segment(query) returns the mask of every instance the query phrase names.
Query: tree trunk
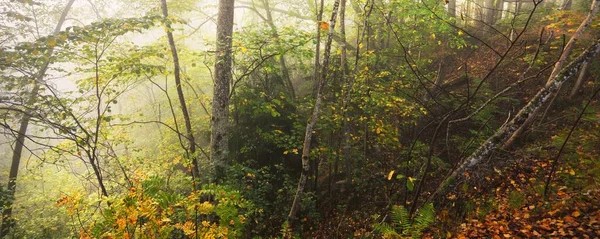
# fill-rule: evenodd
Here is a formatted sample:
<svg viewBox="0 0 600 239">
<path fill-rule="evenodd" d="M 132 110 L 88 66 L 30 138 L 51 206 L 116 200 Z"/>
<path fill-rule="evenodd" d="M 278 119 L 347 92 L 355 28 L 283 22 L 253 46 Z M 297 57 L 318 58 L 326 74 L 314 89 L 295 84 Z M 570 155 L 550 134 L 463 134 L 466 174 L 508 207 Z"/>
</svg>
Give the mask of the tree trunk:
<svg viewBox="0 0 600 239">
<path fill-rule="evenodd" d="M 166 0 L 161 0 L 161 6 L 163 15 L 165 22 L 165 31 L 167 35 L 168 41 L 172 55 L 173 59 L 174 69 L 174 75 L 178 97 L 183 116 L 186 129 L 188 144 L 189 142 L 189 151 L 185 149 L 187 155 L 186 156 L 192 160 L 192 168 L 191 173 L 194 180 L 198 180 L 199 174 L 199 167 L 197 159 L 195 138 L 193 132 L 189 113 L 187 107 L 184 94 L 182 89 L 180 71 L 180 65 L 177 50 L 172 32 L 171 24 L 169 18 L 168 9 Z M 196 187 L 196 182 L 194 182 L 194 187 Z"/>
<path fill-rule="evenodd" d="M 491 29 L 491 28 L 495 22 L 495 16 L 496 8 L 494 4 L 495 1 L 493 0 L 486 0 L 485 3 L 484 8 L 485 6 L 485 15 L 484 22 L 487 24 L 486 28 L 489 32 Z"/>
<path fill-rule="evenodd" d="M 566 61 L 572 50 L 576 41 L 590 24 L 595 15 L 598 13 L 599 8 L 600 0 L 594 0 L 591 5 L 588 15 L 580 25 L 574 34 L 569 41 L 565 46 L 562 54 L 557 62 L 556 62 L 551 74 L 546 83 L 546 88 L 548 88 L 550 84 L 552 84 L 558 73 L 562 68 L 562 66 Z M 525 123 L 520 126 L 520 128 L 515 131 L 510 138 L 505 144 L 503 148 L 507 149 L 511 147 L 514 143 L 525 131 L 533 122 L 538 113 L 539 109 L 540 108 L 536 108 L 531 114 L 528 114 L 528 118 L 526 119 Z"/>
<path fill-rule="evenodd" d="M 324 0 L 320 0 L 320 5 L 318 9 L 317 18 L 317 34 L 316 38 L 315 57 L 314 67 L 313 78 L 313 94 L 316 98 L 317 92 L 317 90 L 319 83 L 317 82 L 319 78 L 319 69 L 321 69 L 320 64 L 320 58 L 321 36 L 321 30 L 320 25 L 321 25 L 324 6 Z M 315 0 L 315 4 L 316 4 L 316 0 Z"/>
<path fill-rule="evenodd" d="M 4 209 L 2 213 L 2 224 L 0 228 L 0 238 L 7 237 L 15 223 L 12 217 L 12 206 L 15 199 L 16 186 L 17 186 L 16 182 L 20 165 L 21 158 L 28 126 L 31 118 L 28 111 L 22 117 L 20 121 L 20 125 L 18 133 L 16 137 L 15 145 L 13 151 L 12 159 L 8 182 L 7 191 L 8 195 L 7 196 L 8 199 L 3 206 Z M 38 72 L 34 77 L 33 87 L 26 105 L 31 106 L 36 103 L 40 87 L 39 82 L 43 81 L 45 75 L 51 60 L 54 48 L 50 47 L 45 57 L 45 60 Z M 70 0 L 66 5 L 52 34 L 57 35 L 60 31 L 65 20 L 75 0 Z"/>
<path fill-rule="evenodd" d="M 592 62 L 586 62 L 582 67 L 582 68 L 575 84 L 570 94 L 569 98 L 572 99 L 576 97 L 576 96 L 579 92 L 587 76 L 588 69 L 591 63 Z"/>
<path fill-rule="evenodd" d="M 455 185 L 463 175 L 464 173 L 478 164 L 483 160 L 489 158 L 494 151 L 498 148 L 520 127 L 524 124 L 528 117 L 542 107 L 546 102 L 550 100 L 551 96 L 556 93 L 563 83 L 572 76 L 578 73 L 582 66 L 587 62 L 591 61 L 600 51 L 600 37 L 594 44 L 587 49 L 579 56 L 557 74 L 549 84 L 543 88 L 529 101 L 527 105 L 523 107 L 511 121 L 497 130 L 495 134 L 490 137 L 476 150 L 467 158 L 448 176 L 433 195 L 443 197 L 447 190 L 452 188 L 449 184 Z"/>
<path fill-rule="evenodd" d="M 326 85 L 327 71 L 331 49 L 338 8 L 339 4 L 339 0 L 334 1 L 332 16 L 329 24 L 329 31 L 324 53 L 324 57 L 319 79 L 315 104 L 311 118 L 306 127 L 305 136 L 303 144 L 302 154 L 301 158 L 302 162 L 302 170 L 297 189 L 291 208 L 286 221 L 288 228 L 293 228 L 293 223 L 300 205 L 301 199 L 307 180 L 308 175 L 310 171 L 309 163 L 309 159 L 311 147 L 312 132 L 318 120 L 319 115 L 322 102 L 322 92 Z"/>
<path fill-rule="evenodd" d="M 341 0 L 340 13 L 340 34 L 344 43 L 341 46 L 341 53 L 340 60 L 342 71 L 342 80 L 346 80 L 346 86 L 343 93 L 344 97 L 342 105 L 342 132 L 343 136 L 341 146 L 342 144 L 342 155 L 344 162 L 344 169 L 346 176 L 346 188 L 349 189 L 352 183 L 352 165 L 351 158 L 350 135 L 350 119 L 348 115 L 348 108 L 351 98 L 351 93 L 354 81 L 352 77 L 348 76 L 347 56 L 346 37 L 345 20 L 346 0 Z M 359 51 L 358 47 L 356 51 Z"/>
<path fill-rule="evenodd" d="M 284 84 L 287 84 L 289 88 L 288 89 L 291 96 L 295 101 L 295 92 L 294 88 L 285 59 L 285 54 L 283 53 L 283 49 L 279 37 L 278 32 L 273 19 L 270 6 L 269 4 L 269 0 L 263 0 L 264 7 L 266 12 L 267 22 L 271 29 L 273 38 L 277 39 L 276 40 L 277 47 L 281 53 L 279 59 L 279 61 L 282 73 L 282 77 L 284 81 Z"/>
<path fill-rule="evenodd" d="M 452 17 L 456 17 L 456 0 L 448 0 L 448 14 Z"/>
<path fill-rule="evenodd" d="M 211 127 L 210 156 L 214 169 L 213 176 L 216 181 L 220 181 L 225 175 L 225 169 L 228 159 L 228 128 L 230 84 L 232 80 L 232 40 L 234 7 L 234 0 L 219 0 L 219 9 L 217 23 L 217 36 L 216 57 L 213 96 Z"/>
<path fill-rule="evenodd" d="M 496 0 L 496 4 L 495 9 L 496 11 L 494 15 L 495 19 L 494 21 L 497 22 L 497 21 L 502 19 L 503 12 L 504 6 L 504 0 Z"/>
<path fill-rule="evenodd" d="M 572 4 L 572 0 L 564 0 L 562 4 L 561 5 L 560 9 L 563 10 L 571 10 Z"/>
</svg>

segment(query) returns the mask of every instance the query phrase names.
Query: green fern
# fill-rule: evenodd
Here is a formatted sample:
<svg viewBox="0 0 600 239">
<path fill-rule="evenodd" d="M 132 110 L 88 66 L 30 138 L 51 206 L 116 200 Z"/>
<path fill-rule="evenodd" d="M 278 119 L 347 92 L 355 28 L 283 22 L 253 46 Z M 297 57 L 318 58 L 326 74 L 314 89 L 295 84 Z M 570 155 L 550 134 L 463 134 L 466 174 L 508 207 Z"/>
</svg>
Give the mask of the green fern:
<svg viewBox="0 0 600 239">
<path fill-rule="evenodd" d="M 392 218 L 392 225 L 397 225 L 396 229 L 397 228 L 402 232 L 406 231 L 406 230 L 410 229 L 411 226 L 410 217 L 408 210 L 404 207 L 396 205 L 392 207 L 391 220 Z"/>
<path fill-rule="evenodd" d="M 423 230 L 432 224 L 435 220 L 435 210 L 432 203 L 429 203 L 424 205 L 418 210 L 418 214 L 414 219 L 414 221 L 412 227 L 413 227 L 412 234 L 413 232 L 413 237 L 415 237 L 415 232 L 417 237 L 420 235 Z"/>
<path fill-rule="evenodd" d="M 391 224 L 385 223 L 381 223 L 373 225 L 374 230 L 380 233 L 385 237 L 390 237 L 394 238 L 398 237 L 403 238 L 410 237 L 415 238 L 419 238 L 423 230 L 432 224 L 435 220 L 435 210 L 432 203 L 429 203 L 422 206 L 417 212 L 415 217 L 411 222 L 409 213 L 407 209 L 401 206 L 393 206 L 390 217 L 391 217 Z"/>
</svg>

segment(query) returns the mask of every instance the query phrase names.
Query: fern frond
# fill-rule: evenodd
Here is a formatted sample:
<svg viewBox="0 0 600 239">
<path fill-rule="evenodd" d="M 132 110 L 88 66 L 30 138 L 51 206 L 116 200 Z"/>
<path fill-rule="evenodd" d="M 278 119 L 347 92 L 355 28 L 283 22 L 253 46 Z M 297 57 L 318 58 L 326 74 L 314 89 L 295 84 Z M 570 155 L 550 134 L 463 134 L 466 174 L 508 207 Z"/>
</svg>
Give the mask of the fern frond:
<svg viewBox="0 0 600 239">
<path fill-rule="evenodd" d="M 416 218 L 415 216 L 413 227 L 414 231 L 419 233 L 426 228 L 432 224 L 435 220 L 435 210 L 432 203 L 429 203 L 424 205 L 418 210 L 418 214 Z"/>
<path fill-rule="evenodd" d="M 409 213 L 407 209 L 402 206 L 398 206 L 396 205 L 392 207 L 392 212 L 391 214 L 392 222 L 398 226 L 396 228 L 400 231 L 404 232 L 405 231 L 410 230 L 411 226 Z"/>
<path fill-rule="evenodd" d="M 398 236 L 400 236 L 392 226 L 386 223 L 378 223 L 373 225 L 373 229 L 377 232 L 381 233 L 382 235 L 387 237 L 392 236 L 400 237 Z"/>
</svg>

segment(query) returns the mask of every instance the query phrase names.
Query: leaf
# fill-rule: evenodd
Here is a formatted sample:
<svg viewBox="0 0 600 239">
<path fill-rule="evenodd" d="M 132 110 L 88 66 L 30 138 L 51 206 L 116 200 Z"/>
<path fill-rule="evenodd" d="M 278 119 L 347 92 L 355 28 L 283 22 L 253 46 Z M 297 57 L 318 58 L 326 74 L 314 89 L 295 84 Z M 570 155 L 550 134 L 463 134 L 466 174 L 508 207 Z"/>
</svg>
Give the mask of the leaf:
<svg viewBox="0 0 600 239">
<path fill-rule="evenodd" d="M 319 26 L 321 30 L 326 31 L 329 29 L 329 23 L 325 22 L 326 21 L 321 21 Z"/>
<path fill-rule="evenodd" d="M 243 53 L 247 52 L 247 48 L 242 46 L 240 49 L 242 53 Z"/>
<path fill-rule="evenodd" d="M 412 177 L 408 177 L 407 183 L 406 185 L 408 190 L 411 191 L 414 189 L 414 179 Z"/>
<path fill-rule="evenodd" d="M 388 174 L 387 179 L 388 181 L 391 180 L 395 171 L 396 170 L 391 170 Z"/>
</svg>

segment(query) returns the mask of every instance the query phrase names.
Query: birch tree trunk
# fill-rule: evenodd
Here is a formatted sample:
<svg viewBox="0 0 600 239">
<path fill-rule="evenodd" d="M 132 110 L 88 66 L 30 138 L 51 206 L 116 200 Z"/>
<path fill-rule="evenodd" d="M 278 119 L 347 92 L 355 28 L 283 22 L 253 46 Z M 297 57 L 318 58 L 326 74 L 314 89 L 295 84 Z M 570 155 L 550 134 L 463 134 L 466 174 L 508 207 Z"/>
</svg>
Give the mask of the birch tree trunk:
<svg viewBox="0 0 600 239">
<path fill-rule="evenodd" d="M 4 210 L 2 212 L 2 224 L 0 228 L 0 238 L 7 237 L 15 223 L 12 217 L 12 206 L 15 199 L 15 194 L 16 190 L 18 173 L 26 136 L 28 126 L 31 118 L 29 112 L 26 112 L 22 117 L 19 124 L 20 124 L 16 139 L 12 157 L 7 189 L 8 194 L 7 197 L 8 199 L 3 206 Z M 54 50 L 51 46 L 45 56 L 45 60 L 33 80 L 33 87 L 26 105 L 31 106 L 36 103 L 39 91 L 40 91 L 40 84 L 43 80 L 50 63 Z M 52 35 L 58 35 L 75 0 L 70 0 L 65 6 L 54 30 Z"/>
<path fill-rule="evenodd" d="M 306 127 L 301 159 L 302 161 L 302 169 L 295 196 L 289 213 L 286 221 L 288 228 L 292 228 L 295 217 L 300 205 L 301 200 L 310 170 L 309 161 L 311 146 L 311 141 L 313 134 L 312 132 L 318 120 L 322 103 L 322 92 L 326 84 L 327 74 L 327 70 L 329 63 L 331 48 L 339 3 L 339 0 L 334 1 L 333 10 L 329 25 L 329 29 L 327 41 L 325 46 L 323 63 L 321 69 L 316 95 L 316 99 L 312 115 Z"/>
<path fill-rule="evenodd" d="M 212 108 L 211 127 L 210 156 L 211 162 L 214 169 L 212 173 L 215 181 L 221 180 L 225 175 L 225 167 L 227 162 L 228 152 L 228 129 L 230 84 L 232 80 L 232 40 L 234 7 L 234 0 L 219 0 L 219 9 L 217 23 L 217 35 L 216 58 Z"/>
<path fill-rule="evenodd" d="M 573 88 L 569 96 L 570 99 L 572 99 L 576 97 L 580 90 L 587 77 L 587 75 L 588 69 L 591 63 L 592 62 L 586 62 L 586 64 L 582 66 L 582 67 L 581 71 Z"/>
</svg>

